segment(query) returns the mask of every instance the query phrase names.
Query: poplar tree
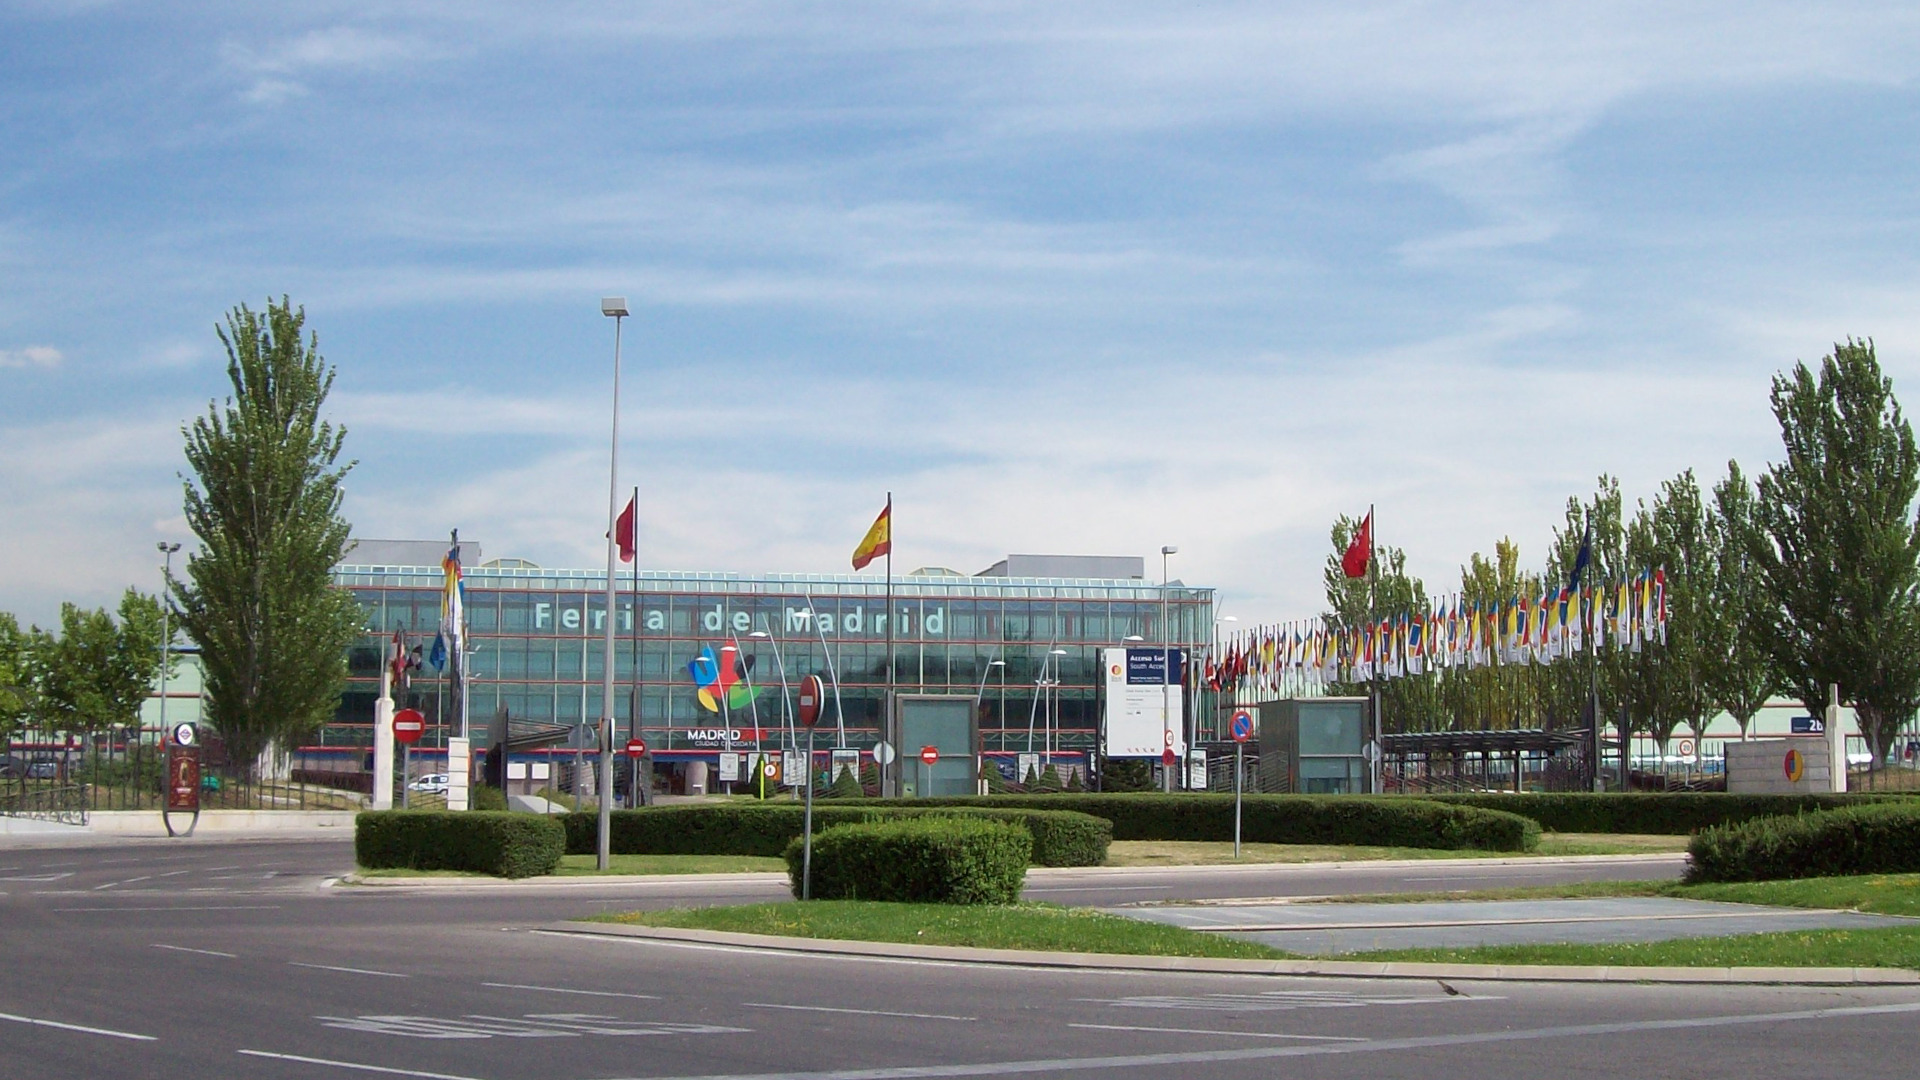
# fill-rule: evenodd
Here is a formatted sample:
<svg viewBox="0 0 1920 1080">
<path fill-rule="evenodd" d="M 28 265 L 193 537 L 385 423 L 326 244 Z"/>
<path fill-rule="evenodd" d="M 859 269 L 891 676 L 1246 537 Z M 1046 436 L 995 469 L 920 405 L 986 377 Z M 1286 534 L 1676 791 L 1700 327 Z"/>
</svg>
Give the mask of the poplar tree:
<svg viewBox="0 0 1920 1080">
<path fill-rule="evenodd" d="M 340 513 L 343 479 L 354 463 L 339 464 L 345 431 L 320 418 L 336 372 L 320 356 L 314 335 L 303 341 L 304 313 L 284 297 L 259 314 L 242 305 L 230 312 L 219 336 L 227 354 L 231 394 L 183 429 L 192 477 L 184 482 L 186 518 L 200 545 L 187 562 L 185 580 L 173 583 L 181 625 L 201 649 L 205 712 L 237 766 L 251 770 L 268 746 L 287 746 L 313 732 L 336 712 L 344 684 L 346 651 L 362 632 L 362 613 L 349 593 L 332 587 L 330 574 L 348 547 L 350 527 Z"/>
<path fill-rule="evenodd" d="M 1745 738 L 1754 717 L 1780 686 L 1771 657 L 1766 651 L 1763 628 L 1778 612 L 1749 547 L 1756 530 L 1754 490 L 1735 461 L 1729 461 L 1727 477 L 1713 489 L 1713 507 L 1706 524 L 1716 556 L 1707 615 L 1699 634 L 1701 666 L 1712 705 L 1729 713 Z"/>
<path fill-rule="evenodd" d="M 1843 699 L 1850 700 L 1877 762 L 1882 762 L 1897 730 L 1920 707 L 1920 604 L 1916 597 L 1916 568 L 1920 566 L 1920 527 L 1913 505 L 1920 482 L 1920 452 L 1870 341 L 1847 340 L 1821 361 L 1817 375 L 1803 363 L 1774 379 L 1771 398 L 1787 456 L 1761 476 L 1749 552 L 1778 607 L 1760 626 L 1780 681 L 1817 716 L 1826 705 L 1828 684 L 1838 684 Z"/>
</svg>

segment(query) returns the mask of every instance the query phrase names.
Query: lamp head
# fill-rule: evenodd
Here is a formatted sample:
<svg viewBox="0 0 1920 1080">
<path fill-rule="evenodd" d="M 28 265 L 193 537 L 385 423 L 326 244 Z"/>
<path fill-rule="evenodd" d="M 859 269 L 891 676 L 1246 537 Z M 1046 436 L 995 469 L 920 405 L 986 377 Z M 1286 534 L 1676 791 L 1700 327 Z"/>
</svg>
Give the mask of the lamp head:
<svg viewBox="0 0 1920 1080">
<path fill-rule="evenodd" d="M 1164 557 L 1179 553 L 1179 547 L 1172 545 L 1166 545 L 1161 548 L 1161 553 Z"/>
<path fill-rule="evenodd" d="M 1005 667 L 1005 660 L 996 659 L 988 662 L 987 666 L 990 668 L 993 667 Z"/>
<path fill-rule="evenodd" d="M 626 299 L 622 297 L 604 297 L 601 302 L 601 308 L 604 316 L 613 317 L 625 317 L 630 314 Z"/>
<path fill-rule="evenodd" d="M 1144 640 L 1141 635 L 1128 635 L 1122 639 L 1129 642 L 1136 642 Z"/>
</svg>

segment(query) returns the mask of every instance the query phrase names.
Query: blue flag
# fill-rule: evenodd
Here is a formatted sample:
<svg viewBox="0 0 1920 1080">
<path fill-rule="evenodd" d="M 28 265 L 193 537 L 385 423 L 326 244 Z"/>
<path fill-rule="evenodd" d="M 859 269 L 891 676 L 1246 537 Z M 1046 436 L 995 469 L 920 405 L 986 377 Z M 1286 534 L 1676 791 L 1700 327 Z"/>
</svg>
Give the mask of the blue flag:
<svg viewBox="0 0 1920 1080">
<path fill-rule="evenodd" d="M 1592 556 L 1591 541 L 1591 526 L 1589 523 L 1586 529 L 1572 569 L 1569 587 L 1570 591 L 1578 593 L 1583 575 L 1590 565 Z"/>
</svg>

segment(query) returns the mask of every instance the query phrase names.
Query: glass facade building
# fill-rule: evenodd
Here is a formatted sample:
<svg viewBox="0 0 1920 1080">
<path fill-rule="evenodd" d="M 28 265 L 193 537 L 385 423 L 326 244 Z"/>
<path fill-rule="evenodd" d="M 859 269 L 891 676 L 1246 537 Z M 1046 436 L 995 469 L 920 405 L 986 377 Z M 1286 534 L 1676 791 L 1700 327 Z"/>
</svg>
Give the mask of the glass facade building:
<svg viewBox="0 0 1920 1080">
<path fill-rule="evenodd" d="M 795 737 L 791 691 L 806 674 L 819 674 L 830 690 L 816 733 L 822 750 L 836 743 L 844 726 L 846 746 L 868 752 L 886 734 L 887 622 L 891 614 L 896 697 L 972 701 L 979 754 L 998 756 L 1045 750 L 1078 758 L 1097 749 L 1102 648 L 1141 643 L 1203 651 L 1213 631 L 1213 589 L 1119 580 L 952 575 L 923 571 L 895 579 L 890 614 L 885 580 L 869 576 L 643 572 L 617 575 L 615 680 L 618 738 L 641 737 L 658 761 L 714 759 L 722 752 L 791 749 Z M 471 698 L 467 715 L 475 737 L 502 706 L 514 719 L 589 728 L 600 715 L 604 664 L 605 573 L 509 564 L 468 567 L 465 577 Z M 413 645 L 430 646 L 440 617 L 442 575 L 437 567 L 342 565 L 334 578 L 362 604 L 370 633 L 350 656 L 350 684 L 338 716 L 344 725 L 371 724 L 383 657 L 395 630 Z M 428 668 L 416 674 L 406 702 L 428 714 L 427 746 L 457 732 L 457 706 L 447 681 Z M 743 689 L 702 695 L 729 648 L 736 650 Z"/>
</svg>

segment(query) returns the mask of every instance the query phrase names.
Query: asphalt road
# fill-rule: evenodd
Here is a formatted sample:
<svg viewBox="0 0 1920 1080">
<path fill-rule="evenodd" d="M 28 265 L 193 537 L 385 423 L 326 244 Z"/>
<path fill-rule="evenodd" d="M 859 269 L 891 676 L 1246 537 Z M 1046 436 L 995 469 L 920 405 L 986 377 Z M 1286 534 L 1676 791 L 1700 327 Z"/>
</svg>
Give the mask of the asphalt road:
<svg viewBox="0 0 1920 1080">
<path fill-rule="evenodd" d="M 804 955 L 531 932 L 529 926 L 608 907 L 727 901 L 767 894 L 763 886 L 704 889 L 649 883 L 616 896 L 605 890 L 322 890 L 318 877 L 345 867 L 346 847 L 327 843 L 206 844 L 0 851 L 0 931 L 9 975 L 0 981 L 0 1074 L 9 1077 L 446 1077 L 482 1079 L 802 1075 L 884 1078 L 989 1075 L 1248 1077 L 1794 1076 L 1909 1077 L 1920 1045 L 1920 990 L 1472 984 L 1452 991 L 1438 983 L 1041 970 Z M 1094 887 L 1088 874 L 1048 875 L 1036 894 L 1091 903 L 1062 889 L 1105 888 L 1139 900 L 1218 883 L 1221 874 L 1181 875 L 1155 870 Z M 1372 889 L 1388 878 L 1351 870 L 1271 874 L 1242 871 L 1233 880 L 1257 896 Z M 1469 868 L 1421 867 L 1411 876 L 1470 880 Z"/>
</svg>

